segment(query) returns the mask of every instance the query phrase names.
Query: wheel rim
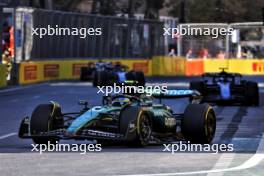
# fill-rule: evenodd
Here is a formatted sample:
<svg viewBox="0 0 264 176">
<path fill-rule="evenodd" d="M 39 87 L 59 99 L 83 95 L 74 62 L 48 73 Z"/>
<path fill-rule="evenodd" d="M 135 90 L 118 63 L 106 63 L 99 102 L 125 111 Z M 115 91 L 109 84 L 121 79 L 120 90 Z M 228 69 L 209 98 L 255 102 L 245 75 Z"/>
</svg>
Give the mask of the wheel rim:
<svg viewBox="0 0 264 176">
<path fill-rule="evenodd" d="M 206 121 L 206 128 L 207 134 L 206 132 L 207 137 L 207 141 L 210 142 L 213 140 L 215 132 L 216 126 L 216 120 L 214 114 L 210 111 L 212 110 L 210 110 L 207 116 Z"/>
<path fill-rule="evenodd" d="M 142 142 L 147 143 L 148 143 L 149 140 L 152 132 L 151 123 L 151 122 L 148 116 L 144 114 L 139 118 L 141 118 L 139 126 L 140 130 L 139 128 L 139 134 L 142 141 Z"/>
</svg>

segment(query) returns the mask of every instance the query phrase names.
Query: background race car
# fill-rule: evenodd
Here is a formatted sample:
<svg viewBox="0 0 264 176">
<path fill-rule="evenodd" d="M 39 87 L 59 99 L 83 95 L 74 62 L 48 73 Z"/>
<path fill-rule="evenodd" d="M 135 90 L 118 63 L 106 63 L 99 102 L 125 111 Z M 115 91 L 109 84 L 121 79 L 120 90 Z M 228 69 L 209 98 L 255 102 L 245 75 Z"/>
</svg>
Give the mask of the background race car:
<svg viewBox="0 0 264 176">
<path fill-rule="evenodd" d="M 114 64 L 110 62 L 98 62 L 94 64 L 90 63 L 87 67 L 82 67 L 81 69 L 80 80 L 82 81 L 86 81 L 88 80 L 93 82 L 93 86 L 100 86 L 113 85 L 113 83 L 121 83 L 125 81 L 126 80 L 134 80 L 138 82 L 138 85 L 143 86 L 145 85 L 145 77 L 143 72 L 139 71 L 128 71 L 128 67 L 119 63 Z"/>
<path fill-rule="evenodd" d="M 149 97 L 143 94 L 139 96 L 135 96 L 124 94 L 119 94 L 103 97 L 103 106 L 98 106 L 87 108 L 88 102 L 81 102 L 85 106 L 80 112 L 74 113 L 62 113 L 61 108 L 57 103 L 53 102 L 49 104 L 42 104 L 36 107 L 32 114 L 31 118 L 27 117 L 22 120 L 19 132 L 19 137 L 24 138 L 32 138 L 34 142 L 39 144 L 51 142 L 55 142 L 61 139 L 84 139 L 96 140 L 100 142 L 108 141 L 117 142 L 124 142 L 124 144 L 140 146 L 144 146 L 154 142 L 168 141 L 172 139 L 187 140 L 196 143 L 210 143 L 214 137 L 216 126 L 216 119 L 214 111 L 211 106 L 204 104 L 200 104 L 196 101 L 188 105 L 183 114 L 174 113 L 171 108 L 163 104 L 156 104 L 152 101 L 153 97 L 162 98 L 172 98 L 193 97 L 197 100 L 198 94 L 191 90 L 186 91 L 170 90 L 167 94 L 159 93 Z"/>
<path fill-rule="evenodd" d="M 203 97 L 202 100 L 204 102 L 208 102 L 222 104 L 232 104 L 249 105 L 259 106 L 259 90 L 257 82 L 242 80 L 242 75 L 237 73 L 227 73 L 224 69 L 219 73 L 206 73 L 202 75 L 202 81 L 194 81 L 190 82 L 190 89 L 199 91 Z"/>
</svg>

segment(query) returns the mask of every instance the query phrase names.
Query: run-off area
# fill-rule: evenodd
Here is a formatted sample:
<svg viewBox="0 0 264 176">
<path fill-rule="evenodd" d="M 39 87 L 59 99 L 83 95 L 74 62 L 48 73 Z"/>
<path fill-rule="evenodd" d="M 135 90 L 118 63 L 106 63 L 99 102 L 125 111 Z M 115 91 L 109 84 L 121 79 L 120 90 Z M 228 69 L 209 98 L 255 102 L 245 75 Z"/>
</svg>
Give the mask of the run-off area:
<svg viewBox="0 0 264 176">
<path fill-rule="evenodd" d="M 90 105 L 100 105 L 102 96 L 95 93 L 99 91 L 88 83 L 70 82 L 58 82 L 53 83 L 45 83 L 29 86 L 0 90 L 0 107 L 1 111 L 0 126 L 0 170 L 3 175 L 17 175 L 22 172 L 25 175 L 45 175 L 48 169 L 52 175 L 77 175 L 118 175 L 164 173 L 164 175 L 177 175 L 176 173 L 184 175 L 211 175 L 215 174 L 228 175 L 261 175 L 263 172 L 264 160 L 256 157 L 255 153 L 263 155 L 263 145 L 264 122 L 263 118 L 264 110 L 263 106 L 264 92 L 262 86 L 260 89 L 260 107 L 232 106 L 214 106 L 217 116 L 217 128 L 215 138 L 213 143 L 220 144 L 233 144 L 234 148 L 234 152 L 213 154 L 209 153 L 193 152 L 178 152 L 173 155 L 167 152 L 161 152 L 165 148 L 161 145 L 157 145 L 140 148 L 130 148 L 126 146 L 111 146 L 103 147 L 102 152 L 95 152 L 84 155 L 77 153 L 48 153 L 40 154 L 31 152 L 31 140 L 22 140 L 17 137 L 17 133 L 20 122 L 23 117 L 30 115 L 36 105 L 42 103 L 46 103 L 52 100 L 60 103 L 62 107 L 63 112 L 75 111 L 81 108 L 78 104 L 79 99 L 88 100 Z M 148 80 L 151 85 L 160 82 L 168 83 L 169 86 L 176 88 L 186 88 L 187 80 L 177 80 L 171 79 L 161 80 L 156 78 Z M 183 111 L 189 100 L 165 100 L 164 103 L 172 106 L 175 111 Z M 224 169 L 238 167 L 243 165 L 238 170 L 222 170 Z M 64 141 L 61 143 L 76 143 L 76 141 Z M 77 143 L 84 143 L 88 141 L 77 141 Z M 245 163 L 249 168 L 245 168 Z M 176 84 L 180 82 L 185 84 Z"/>
</svg>

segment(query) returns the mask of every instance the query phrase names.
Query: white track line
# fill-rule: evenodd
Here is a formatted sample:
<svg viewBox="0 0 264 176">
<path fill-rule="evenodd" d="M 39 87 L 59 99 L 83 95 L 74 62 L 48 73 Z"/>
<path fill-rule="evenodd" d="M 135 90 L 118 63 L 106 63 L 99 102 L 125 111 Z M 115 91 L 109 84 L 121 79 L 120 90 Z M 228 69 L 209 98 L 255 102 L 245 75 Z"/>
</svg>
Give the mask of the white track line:
<svg viewBox="0 0 264 176">
<path fill-rule="evenodd" d="M 0 93 L 12 92 L 13 91 L 22 90 L 30 87 L 28 85 L 27 87 L 23 87 L 9 88 L 1 90 L 0 89 Z"/>
<path fill-rule="evenodd" d="M 50 86 L 92 86 L 92 83 L 90 82 L 61 82 L 57 83 L 51 83 Z"/>
<path fill-rule="evenodd" d="M 229 154 L 222 154 L 218 160 L 217 162 L 212 169 L 213 170 L 215 170 L 221 168 L 228 168 L 231 164 L 234 158 L 235 154 L 236 153 L 231 153 Z M 208 173 L 207 176 L 220 176 L 224 175 L 224 172 L 221 172 L 217 173 Z"/>
<path fill-rule="evenodd" d="M 124 176 L 165 176 L 184 175 L 195 175 L 200 174 L 217 173 L 235 171 L 239 171 L 251 168 L 257 166 L 263 159 L 264 161 L 264 134 L 263 134 L 261 139 L 257 150 L 255 154 L 250 158 L 242 164 L 238 166 L 229 168 L 219 169 L 206 170 L 189 172 L 183 172 L 169 173 L 151 174 L 141 174 L 125 175 L 121 175 Z M 119 176 L 121 176 L 120 174 Z"/>
<path fill-rule="evenodd" d="M 260 88 L 264 88 L 264 83 L 258 83 L 258 85 Z"/>
<path fill-rule="evenodd" d="M 0 93 L 3 93 L 16 91 L 30 88 L 34 87 L 43 86 L 41 85 L 45 85 L 48 83 L 42 83 L 33 85 L 21 86 L 12 88 L 8 88 L 1 90 L 0 89 Z"/>
<path fill-rule="evenodd" d="M 14 133 L 10 133 L 5 135 L 0 136 L 0 140 L 2 140 L 12 136 L 17 135 L 17 133 L 13 132 Z"/>
</svg>

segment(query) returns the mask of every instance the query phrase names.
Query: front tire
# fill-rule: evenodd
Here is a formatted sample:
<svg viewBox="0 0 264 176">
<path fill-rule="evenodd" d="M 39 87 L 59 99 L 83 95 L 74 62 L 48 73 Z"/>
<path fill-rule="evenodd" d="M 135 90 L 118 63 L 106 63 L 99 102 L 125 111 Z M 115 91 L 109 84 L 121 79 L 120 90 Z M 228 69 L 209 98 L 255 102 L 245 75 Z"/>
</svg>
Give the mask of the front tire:
<svg viewBox="0 0 264 176">
<path fill-rule="evenodd" d="M 204 144 L 211 143 L 214 137 L 216 128 L 216 117 L 214 111 L 210 105 L 206 104 L 189 104 L 186 108 L 184 114 L 184 116 L 182 122 L 182 131 L 184 138 L 192 143 L 197 143 Z"/>
<path fill-rule="evenodd" d="M 205 86 L 204 82 L 200 81 L 194 81 L 190 82 L 190 87 L 188 87 L 192 90 L 196 90 L 198 91 L 203 95 L 205 92 Z"/>
<path fill-rule="evenodd" d="M 33 112 L 30 121 L 30 132 L 32 136 L 33 134 L 32 140 L 37 144 L 47 144 L 49 140 L 51 142 L 49 143 L 54 143 L 59 140 L 58 139 L 53 137 L 43 137 L 35 136 L 34 138 L 34 135 L 41 135 L 41 133 L 49 132 L 49 131 L 57 129 L 62 126 L 63 126 L 63 121 L 60 108 L 55 108 L 53 104 L 42 104 L 38 106 L 37 106 Z"/>
<path fill-rule="evenodd" d="M 150 115 L 145 111 L 143 111 L 140 107 L 128 106 L 121 111 L 120 122 L 120 129 L 121 133 L 126 134 L 128 132 L 129 126 L 132 121 L 135 123 L 135 131 L 131 134 L 127 134 L 128 138 L 127 141 L 129 146 L 147 146 L 149 143 L 151 138 L 152 132 L 152 124 Z"/>
</svg>

